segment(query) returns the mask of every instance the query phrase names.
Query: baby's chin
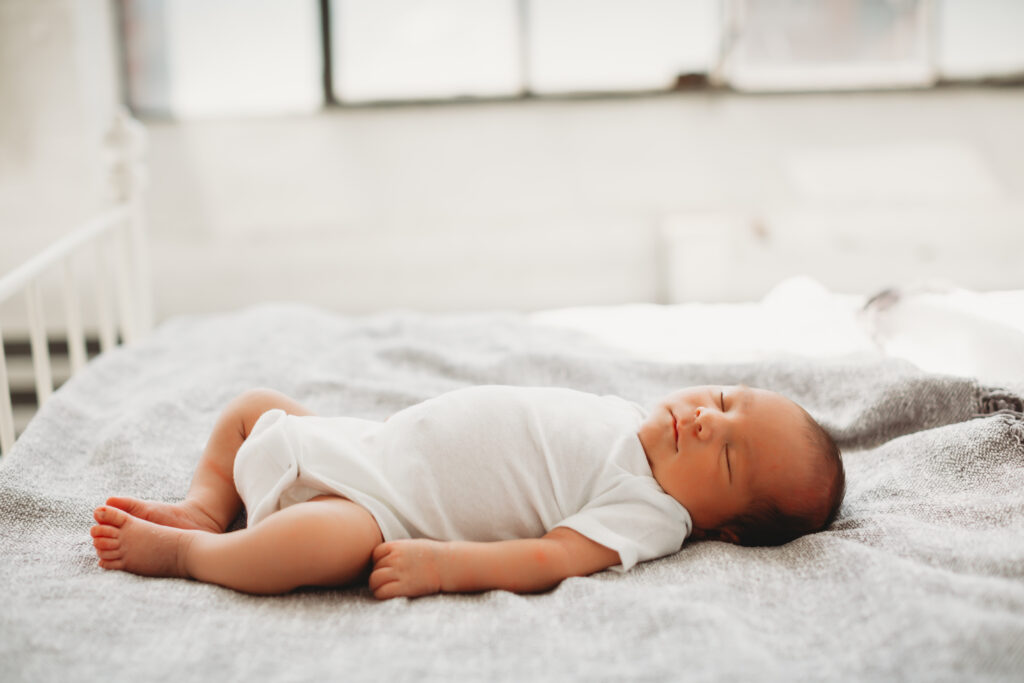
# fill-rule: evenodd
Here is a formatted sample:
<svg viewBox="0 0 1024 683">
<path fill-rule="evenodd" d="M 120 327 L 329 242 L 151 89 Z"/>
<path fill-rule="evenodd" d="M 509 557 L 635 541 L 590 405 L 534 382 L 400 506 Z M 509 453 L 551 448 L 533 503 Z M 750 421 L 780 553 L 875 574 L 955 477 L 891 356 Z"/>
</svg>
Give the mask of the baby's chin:
<svg viewBox="0 0 1024 683">
<path fill-rule="evenodd" d="M 651 464 L 658 451 L 657 443 L 664 437 L 660 433 L 664 428 L 657 425 L 643 422 L 636 433 L 647 458 L 649 464 Z"/>
</svg>

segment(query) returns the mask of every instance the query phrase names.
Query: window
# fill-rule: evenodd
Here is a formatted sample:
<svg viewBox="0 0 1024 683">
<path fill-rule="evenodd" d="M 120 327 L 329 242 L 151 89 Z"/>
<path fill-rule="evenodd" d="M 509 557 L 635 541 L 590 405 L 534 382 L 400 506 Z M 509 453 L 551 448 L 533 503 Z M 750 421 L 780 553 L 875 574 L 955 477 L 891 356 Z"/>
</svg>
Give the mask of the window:
<svg viewBox="0 0 1024 683">
<path fill-rule="evenodd" d="M 358 102 L 396 100 L 450 99 L 465 97 L 509 97 L 519 95 L 524 86 L 519 55 L 518 9 L 516 0 L 330 0 L 331 50 L 334 98 L 340 102 Z"/>
<path fill-rule="evenodd" d="M 923 0 L 832 0 L 828 2 L 810 2 L 806 0 L 727 0 L 724 39 L 718 79 L 738 89 L 754 91 L 916 87 L 933 85 L 937 75 L 931 60 L 930 2 Z"/>
<path fill-rule="evenodd" d="M 686 84 L 711 85 L 748 91 L 833 90 L 856 88 L 924 87 L 950 79 L 1020 78 L 1024 73 L 1024 42 L 1018 39 L 1024 20 L 1024 3 L 1012 0 L 558 0 L 145 0 L 122 0 L 121 11 L 129 102 L 138 113 L 180 117 L 304 113 L 335 104 L 664 91 Z"/>
</svg>

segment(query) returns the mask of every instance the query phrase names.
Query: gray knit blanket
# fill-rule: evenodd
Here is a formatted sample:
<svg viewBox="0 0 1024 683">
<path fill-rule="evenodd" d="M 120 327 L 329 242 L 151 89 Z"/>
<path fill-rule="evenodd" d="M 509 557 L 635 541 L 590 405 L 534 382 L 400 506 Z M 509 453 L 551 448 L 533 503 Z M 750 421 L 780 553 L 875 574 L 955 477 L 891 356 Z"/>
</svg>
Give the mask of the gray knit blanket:
<svg viewBox="0 0 1024 683">
<path fill-rule="evenodd" d="M 141 343 L 104 354 L 54 394 L 0 466 L 0 681 L 380 680 L 921 680 L 1024 680 L 1024 418 L 1019 390 L 982 386 L 969 379 L 924 374 L 903 362 L 861 356 L 832 361 L 781 360 L 744 365 L 677 365 L 630 359 L 577 333 L 538 326 L 518 314 L 423 315 L 404 312 L 348 318 L 299 305 L 264 305 L 224 315 L 174 318 Z M 116 493 L 173 502 L 182 499 L 215 419 L 229 399 L 252 386 L 269 386 L 293 396 L 320 414 L 379 418 L 447 390 L 474 384 L 554 385 L 617 395 L 648 405 L 680 385 L 739 382 L 780 391 L 802 404 L 833 434 L 844 451 L 849 489 L 833 527 L 776 548 L 747 548 L 711 541 L 686 543 L 680 553 L 640 565 L 625 575 L 609 572 L 567 580 L 549 592 L 524 596 L 502 591 L 377 602 L 366 588 L 300 590 L 280 597 L 257 597 L 189 580 L 144 578 L 98 568 L 88 531 L 93 507 Z"/>
</svg>

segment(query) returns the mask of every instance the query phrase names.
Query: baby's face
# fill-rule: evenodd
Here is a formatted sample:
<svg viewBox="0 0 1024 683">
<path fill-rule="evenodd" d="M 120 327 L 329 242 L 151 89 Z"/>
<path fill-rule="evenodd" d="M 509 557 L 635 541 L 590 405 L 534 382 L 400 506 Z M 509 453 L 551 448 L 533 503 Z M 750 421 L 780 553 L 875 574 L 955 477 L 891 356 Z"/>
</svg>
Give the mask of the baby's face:
<svg viewBox="0 0 1024 683">
<path fill-rule="evenodd" d="M 693 386 L 669 395 L 654 407 L 638 433 L 653 473 L 660 486 L 687 509 L 692 518 L 695 538 L 703 538 L 703 531 L 715 528 L 735 515 L 744 512 L 758 493 L 767 496 L 786 510 L 786 501 L 813 494 L 805 484 L 811 480 L 814 453 L 805 436 L 805 415 L 795 403 L 777 393 L 741 386 Z"/>
</svg>

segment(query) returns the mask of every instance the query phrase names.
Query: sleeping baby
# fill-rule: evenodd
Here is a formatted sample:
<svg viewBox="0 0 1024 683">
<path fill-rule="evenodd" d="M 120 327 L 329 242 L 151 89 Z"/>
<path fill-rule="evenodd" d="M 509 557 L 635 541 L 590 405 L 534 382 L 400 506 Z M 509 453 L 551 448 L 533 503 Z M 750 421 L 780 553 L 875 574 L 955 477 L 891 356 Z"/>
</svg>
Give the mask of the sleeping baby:
<svg viewBox="0 0 1024 683">
<path fill-rule="evenodd" d="M 252 593 L 284 593 L 300 586 L 338 586 L 367 581 L 376 598 L 495 589 L 528 592 L 550 589 L 567 577 L 587 575 L 608 568 L 625 573 L 637 563 L 677 552 L 687 537 L 751 545 L 776 545 L 830 526 L 846 491 L 841 455 L 831 438 L 801 407 L 777 393 L 741 386 L 695 386 L 669 395 L 649 411 L 622 398 L 551 387 L 480 386 L 454 390 L 397 412 L 384 422 L 346 417 L 316 417 L 285 395 L 265 389 L 246 392 L 229 403 L 216 422 L 184 501 L 174 504 L 114 496 L 95 510 L 91 533 L 101 567 L 151 576 L 189 577 Z M 248 528 L 224 534 L 245 505 Z"/>
</svg>

